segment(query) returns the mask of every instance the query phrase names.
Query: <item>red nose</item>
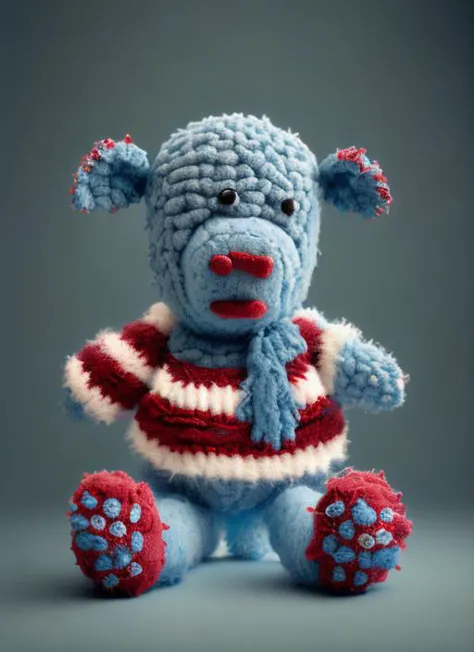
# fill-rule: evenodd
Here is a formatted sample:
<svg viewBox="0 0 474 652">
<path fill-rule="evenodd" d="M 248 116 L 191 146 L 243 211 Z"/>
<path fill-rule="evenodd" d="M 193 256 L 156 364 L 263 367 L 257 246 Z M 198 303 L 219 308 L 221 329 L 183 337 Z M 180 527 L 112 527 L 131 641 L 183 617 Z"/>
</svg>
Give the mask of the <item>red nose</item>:
<svg viewBox="0 0 474 652">
<path fill-rule="evenodd" d="M 268 278 L 271 274 L 275 263 L 271 257 L 262 255 L 255 255 L 243 252 L 231 252 L 227 255 L 216 255 L 212 257 L 209 263 L 210 269 L 215 273 L 221 276 L 226 276 L 231 273 L 233 269 L 243 271 L 256 277 L 261 278 Z"/>
</svg>

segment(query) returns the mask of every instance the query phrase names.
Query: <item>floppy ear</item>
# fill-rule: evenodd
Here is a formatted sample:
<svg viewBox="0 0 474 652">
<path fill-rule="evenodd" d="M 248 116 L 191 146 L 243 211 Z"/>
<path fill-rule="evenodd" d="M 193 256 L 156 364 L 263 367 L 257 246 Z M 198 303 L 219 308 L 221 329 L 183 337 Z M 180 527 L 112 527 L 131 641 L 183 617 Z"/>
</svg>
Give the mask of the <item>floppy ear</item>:
<svg viewBox="0 0 474 652">
<path fill-rule="evenodd" d="M 371 218 L 381 215 L 384 211 L 388 213 L 392 198 L 387 181 L 377 161 L 372 161 L 365 155 L 366 149 L 353 147 L 339 150 L 325 158 L 320 164 L 318 181 L 322 190 L 324 200 L 330 202 L 338 209 L 346 212 L 351 211 Z"/>
<path fill-rule="evenodd" d="M 122 141 L 114 141 L 109 138 L 96 142 L 88 154 L 81 159 L 79 169 L 74 175 L 74 183 L 70 190 L 72 197 L 71 205 L 75 209 L 85 213 L 97 210 L 106 210 L 110 212 L 115 212 L 141 200 L 145 192 L 149 169 L 149 164 L 146 152 L 133 144 L 131 137 L 127 135 Z"/>
</svg>

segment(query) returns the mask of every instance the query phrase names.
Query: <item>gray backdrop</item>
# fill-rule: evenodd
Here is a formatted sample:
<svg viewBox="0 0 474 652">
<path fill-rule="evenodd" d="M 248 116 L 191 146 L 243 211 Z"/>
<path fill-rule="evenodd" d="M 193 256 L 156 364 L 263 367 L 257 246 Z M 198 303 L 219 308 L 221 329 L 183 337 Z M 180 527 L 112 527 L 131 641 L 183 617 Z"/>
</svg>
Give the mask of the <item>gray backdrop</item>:
<svg viewBox="0 0 474 652">
<path fill-rule="evenodd" d="M 372 223 L 324 209 L 319 265 L 314 277 L 309 301 L 331 317 L 345 316 L 394 353 L 411 377 L 406 407 L 384 416 L 351 413 L 351 463 L 360 468 L 384 468 L 390 481 L 402 490 L 413 514 L 448 513 L 461 507 L 471 520 L 473 436 L 470 413 L 472 401 L 473 218 L 472 211 L 473 92 L 472 88 L 473 2 L 357 0 L 326 2 L 316 0 L 124 2 L 50 0 L 39 2 L 1 2 L 1 37 L 3 80 L 1 162 L 2 365 L 3 435 L 0 441 L 1 499 L 5 509 L 27 519 L 47 514 L 60 519 L 67 499 L 85 471 L 122 468 L 135 473 L 139 464 L 123 441 L 124 423 L 109 428 L 70 423 L 60 409 L 63 359 L 105 326 L 117 327 L 138 317 L 155 299 L 147 253 L 142 205 L 114 215 L 81 215 L 70 211 L 68 188 L 79 159 L 98 137 L 120 138 L 128 132 L 153 157 L 170 131 L 209 114 L 238 111 L 268 116 L 279 126 L 296 130 L 320 159 L 338 147 L 363 146 L 381 162 L 395 195 L 391 214 Z M 29 534 L 23 548 L 34 576 L 40 567 Z M 18 629 L 9 649 L 56 649 L 52 643 L 38 648 L 20 637 Z M 462 642 L 472 635 L 471 624 L 452 621 Z M 43 530 L 43 564 L 51 556 L 47 531 Z M 13 548 L 20 544 L 20 530 L 10 529 Z M 432 650 L 441 639 L 434 632 L 429 640 Z M 59 595 L 52 584 L 48 588 L 52 603 Z M 68 544 L 60 524 L 55 537 Z M 64 569 L 73 568 L 72 558 L 66 555 Z M 427 587 L 427 576 L 411 581 Z M 433 579 L 432 594 L 444 587 Z M 444 562 L 433 552 L 436 568 Z M 298 634 L 292 634 L 292 645 L 297 648 Z M 428 554 L 419 540 L 420 555 Z"/>
</svg>

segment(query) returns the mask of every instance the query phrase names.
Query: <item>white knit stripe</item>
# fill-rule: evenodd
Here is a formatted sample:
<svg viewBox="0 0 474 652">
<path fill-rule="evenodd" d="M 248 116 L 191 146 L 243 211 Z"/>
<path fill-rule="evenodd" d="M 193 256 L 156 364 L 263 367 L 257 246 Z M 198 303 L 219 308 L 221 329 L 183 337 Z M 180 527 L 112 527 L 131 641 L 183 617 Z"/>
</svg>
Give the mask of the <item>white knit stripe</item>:
<svg viewBox="0 0 474 652">
<path fill-rule="evenodd" d="M 274 481 L 300 478 L 306 474 L 316 474 L 329 471 L 331 462 L 340 461 L 346 459 L 347 439 L 347 428 L 339 435 L 326 443 L 308 447 L 294 452 L 258 458 L 251 456 L 230 456 L 201 452 L 195 453 L 189 452 L 181 453 L 174 451 L 155 440 L 149 440 L 135 421 L 129 431 L 128 436 L 135 451 L 147 459 L 158 469 L 189 477 L 203 477 L 208 479 L 235 480 L 256 482 L 261 480 Z"/>
<path fill-rule="evenodd" d="M 307 307 L 300 309 L 294 313 L 293 318 L 294 319 L 302 318 L 314 323 L 320 328 L 324 328 L 328 323 L 324 316 L 314 308 Z"/>
<path fill-rule="evenodd" d="M 99 333 L 94 343 L 98 343 L 102 351 L 118 363 L 123 370 L 133 375 L 145 384 L 149 383 L 153 375 L 155 370 L 146 363 L 137 351 L 116 332 L 108 331 L 104 331 Z"/>
<path fill-rule="evenodd" d="M 308 365 L 308 367 L 303 378 L 298 379 L 295 383 L 291 385 L 292 393 L 299 406 L 303 407 L 303 408 L 314 403 L 321 397 L 326 395 L 326 392 L 316 368 L 312 365 Z"/>
<path fill-rule="evenodd" d="M 328 394 L 334 393 L 334 382 L 336 374 L 336 367 L 337 359 L 343 347 L 347 342 L 356 338 L 359 336 L 359 332 L 352 324 L 346 323 L 340 323 L 336 324 L 329 324 L 323 331 L 321 337 L 321 345 L 318 366 L 319 373 L 323 384 Z"/>
<path fill-rule="evenodd" d="M 176 323 L 176 319 L 166 304 L 161 302 L 152 305 L 142 318 L 143 322 L 153 325 L 161 333 L 167 337 L 172 331 Z"/>
<path fill-rule="evenodd" d="M 234 389 L 231 385 L 220 387 L 214 384 L 209 388 L 191 383 L 184 385 L 182 381 L 174 381 L 169 371 L 169 367 L 166 364 L 156 372 L 153 381 L 152 391 L 162 398 L 167 399 L 172 405 L 182 409 L 208 411 L 213 415 L 225 414 L 229 416 L 234 415 L 241 396 L 241 390 Z"/>
<path fill-rule="evenodd" d="M 101 393 L 99 387 L 89 387 L 90 375 L 83 367 L 83 363 L 75 356 L 69 357 L 65 366 L 65 378 L 64 385 L 70 389 L 73 397 L 77 401 L 83 406 L 85 412 L 97 420 L 109 424 L 113 422 L 122 410 L 121 406 L 117 403 L 112 403 L 109 397 L 104 397 Z"/>
</svg>

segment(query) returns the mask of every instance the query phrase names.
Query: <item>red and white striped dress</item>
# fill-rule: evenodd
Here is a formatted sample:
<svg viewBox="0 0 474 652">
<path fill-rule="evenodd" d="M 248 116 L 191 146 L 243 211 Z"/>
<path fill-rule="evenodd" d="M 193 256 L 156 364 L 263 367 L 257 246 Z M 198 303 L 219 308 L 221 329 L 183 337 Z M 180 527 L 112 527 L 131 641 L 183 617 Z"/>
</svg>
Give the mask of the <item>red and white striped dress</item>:
<svg viewBox="0 0 474 652">
<path fill-rule="evenodd" d="M 204 368 L 175 359 L 166 345 L 175 321 L 166 304 L 157 303 L 141 319 L 125 326 L 121 332 L 102 331 L 77 354 L 68 359 L 65 370 L 65 384 L 88 415 L 110 424 L 125 410 L 137 409 L 129 435 L 134 448 L 159 470 L 184 476 L 223 480 L 260 481 L 298 480 L 304 476 L 326 473 L 332 464 L 346 458 L 347 432 L 342 411 L 330 398 L 333 388 L 336 358 L 345 341 L 357 332 L 350 324 L 329 324 L 322 329 L 317 326 L 318 313 L 310 308 L 299 311 L 293 319 L 307 343 L 307 351 L 286 366 L 294 395 L 300 406 L 300 419 L 294 441 L 285 443 L 279 452 L 267 444 L 254 444 L 251 439 L 251 424 L 237 420 L 235 414 L 241 395 L 241 385 L 246 376 L 246 368 Z"/>
</svg>

